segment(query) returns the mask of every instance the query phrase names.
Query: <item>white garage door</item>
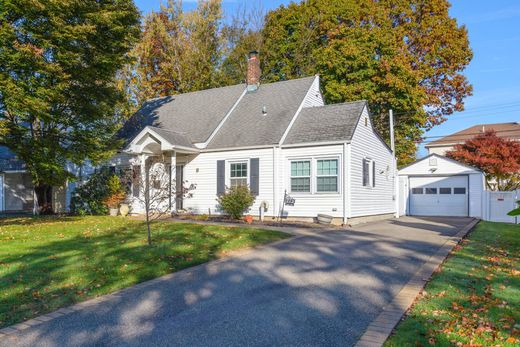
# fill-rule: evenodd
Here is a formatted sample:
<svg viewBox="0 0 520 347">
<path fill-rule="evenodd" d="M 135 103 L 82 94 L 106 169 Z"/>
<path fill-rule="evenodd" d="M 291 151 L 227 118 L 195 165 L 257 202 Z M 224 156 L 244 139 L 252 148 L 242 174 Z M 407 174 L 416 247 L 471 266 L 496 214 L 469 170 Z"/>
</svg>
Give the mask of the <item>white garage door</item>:
<svg viewBox="0 0 520 347">
<path fill-rule="evenodd" d="M 410 214 L 420 216 L 468 216 L 468 176 L 439 176 L 437 177 L 410 177 L 409 188 L 410 186 Z"/>
</svg>

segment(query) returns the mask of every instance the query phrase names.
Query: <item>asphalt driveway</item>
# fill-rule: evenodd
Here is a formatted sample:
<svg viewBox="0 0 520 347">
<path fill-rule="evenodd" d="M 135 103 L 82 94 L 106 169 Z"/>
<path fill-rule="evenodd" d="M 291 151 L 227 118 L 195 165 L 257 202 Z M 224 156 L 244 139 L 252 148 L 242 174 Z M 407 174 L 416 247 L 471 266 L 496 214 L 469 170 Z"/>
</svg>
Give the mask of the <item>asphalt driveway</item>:
<svg viewBox="0 0 520 347">
<path fill-rule="evenodd" d="M 0 338 L 0 346 L 78 346 L 83 345 L 146 346 L 347 346 L 355 343 L 369 324 L 394 297 L 424 262 L 437 251 L 449 238 L 471 221 L 466 218 L 406 218 L 366 224 L 347 230 L 326 231 L 315 235 L 297 237 L 274 245 L 163 277 L 107 297 L 104 301 L 26 329 L 20 335 Z"/>
</svg>

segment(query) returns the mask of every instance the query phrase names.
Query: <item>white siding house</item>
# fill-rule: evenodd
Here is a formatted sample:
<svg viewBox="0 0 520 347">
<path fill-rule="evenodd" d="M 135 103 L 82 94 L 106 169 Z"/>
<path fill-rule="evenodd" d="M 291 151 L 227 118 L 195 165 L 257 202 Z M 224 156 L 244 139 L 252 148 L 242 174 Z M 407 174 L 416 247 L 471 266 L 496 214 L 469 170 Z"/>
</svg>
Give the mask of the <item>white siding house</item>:
<svg viewBox="0 0 520 347">
<path fill-rule="evenodd" d="M 249 59 L 247 83 L 148 100 L 125 124 L 118 135 L 125 143 L 120 153 L 104 164 L 117 172 L 131 172 L 133 178 L 141 178 L 139 182 L 133 181 L 128 196 L 132 214 L 144 213 L 144 201 L 143 181 L 152 190 L 167 192 L 169 200 L 163 204 L 171 213 L 222 214 L 216 198 L 230 187 L 237 185 L 248 185 L 256 200 L 248 213 L 256 216 L 261 214 L 267 218 L 314 219 L 320 214 L 332 216 L 335 223 L 343 224 L 370 219 L 392 217 L 396 212 L 393 161 L 392 153 L 373 127 L 367 103 L 360 101 L 325 106 L 317 76 L 260 85 L 258 54 L 252 54 Z M 71 167 L 69 171 L 79 177 L 85 178 L 94 168 L 87 165 L 83 168 Z M 69 185 L 69 189 L 56 192 L 68 206 L 76 183 Z M 149 173 L 158 168 L 165 174 L 166 178 L 150 180 Z M 188 197 L 182 194 L 187 186 L 192 188 Z M 294 199 L 294 204 L 287 204 L 286 195 Z"/>
<path fill-rule="evenodd" d="M 351 223 L 369 218 L 391 217 L 395 212 L 395 193 L 392 170 L 392 153 L 373 127 L 366 101 L 325 106 L 319 88 L 319 76 L 309 78 L 259 85 L 254 88 L 245 88 L 245 92 L 229 87 L 219 99 L 212 94 L 219 94 L 219 89 L 204 91 L 204 98 L 195 93 L 176 96 L 171 100 L 152 100 L 153 105 L 144 105 L 134 118 L 141 118 L 140 126 L 135 129 L 127 127 L 122 130 L 127 142 L 124 153 L 137 158 L 133 165 L 140 165 L 145 171 L 147 157 L 164 158 L 164 166 L 171 166 L 177 178 L 182 177 L 184 183 L 195 186 L 188 199 L 176 199 L 172 210 L 181 210 L 197 214 L 221 214 L 217 198 L 225 189 L 238 183 L 247 184 L 257 197 L 249 213 L 256 216 L 260 215 L 262 205 L 268 207 L 261 212 L 268 218 L 315 219 L 319 213 L 334 217 L 335 223 Z M 208 118 L 215 128 L 201 131 L 190 128 Z M 286 194 L 295 199 L 294 205 L 283 204 Z M 134 202 L 133 213 L 142 213 L 144 207 Z M 193 113 L 193 107 L 201 111 L 205 117 Z M 208 112 L 202 104 L 221 113 Z M 132 119 L 128 123 L 134 127 L 138 122 Z M 231 177 L 238 171 L 240 177 Z M 186 128 L 183 122 L 191 122 Z"/>
</svg>

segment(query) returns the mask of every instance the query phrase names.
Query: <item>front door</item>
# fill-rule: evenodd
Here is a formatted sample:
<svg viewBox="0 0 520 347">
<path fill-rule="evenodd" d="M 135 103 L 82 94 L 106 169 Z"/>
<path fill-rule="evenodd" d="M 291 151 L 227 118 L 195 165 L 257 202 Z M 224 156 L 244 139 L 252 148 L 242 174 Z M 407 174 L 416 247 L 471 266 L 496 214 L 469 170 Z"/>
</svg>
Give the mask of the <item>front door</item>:
<svg viewBox="0 0 520 347">
<path fill-rule="evenodd" d="M 176 168 L 176 209 L 178 210 L 182 210 L 183 208 L 183 203 L 184 187 L 183 183 L 184 179 L 183 173 L 184 165 L 177 165 Z"/>
</svg>

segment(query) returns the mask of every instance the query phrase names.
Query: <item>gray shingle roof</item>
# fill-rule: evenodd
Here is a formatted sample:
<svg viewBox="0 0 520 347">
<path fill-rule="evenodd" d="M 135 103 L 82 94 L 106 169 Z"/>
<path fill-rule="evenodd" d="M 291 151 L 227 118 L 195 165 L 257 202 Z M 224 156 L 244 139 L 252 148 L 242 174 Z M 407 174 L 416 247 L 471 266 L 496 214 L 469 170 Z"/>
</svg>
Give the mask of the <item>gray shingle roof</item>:
<svg viewBox="0 0 520 347">
<path fill-rule="evenodd" d="M 315 79 L 315 76 L 299 79 L 260 85 L 257 91 L 246 94 L 214 137 L 210 142 L 207 148 L 212 149 L 267 145 L 278 144 L 291 121 Z M 263 115 L 262 110 L 264 106 L 268 114 Z"/>
<path fill-rule="evenodd" d="M 329 105 L 317 107 L 304 108 L 298 116 L 285 139 L 284 144 L 338 141 L 348 141 L 352 139 L 356 126 L 366 104 L 366 101 L 357 101 L 355 102 Z"/>
<path fill-rule="evenodd" d="M 169 130 L 164 129 L 150 126 L 149 128 L 156 132 L 159 135 L 172 144 L 180 146 L 182 146 L 190 148 L 195 148 L 192 141 L 187 135 L 187 134 Z"/>
<path fill-rule="evenodd" d="M 195 143 L 201 142 L 205 142 L 232 107 L 246 87 L 245 84 L 217 88 L 182 94 L 153 99 L 146 102 L 125 124 L 118 135 L 128 143 L 146 126 L 152 126 L 163 129 L 189 134 L 189 138 Z"/>
</svg>

